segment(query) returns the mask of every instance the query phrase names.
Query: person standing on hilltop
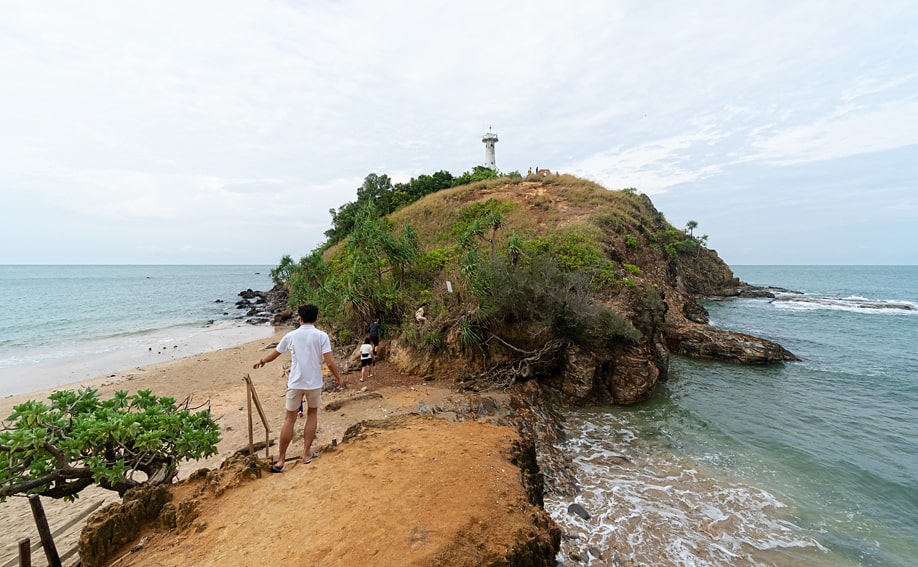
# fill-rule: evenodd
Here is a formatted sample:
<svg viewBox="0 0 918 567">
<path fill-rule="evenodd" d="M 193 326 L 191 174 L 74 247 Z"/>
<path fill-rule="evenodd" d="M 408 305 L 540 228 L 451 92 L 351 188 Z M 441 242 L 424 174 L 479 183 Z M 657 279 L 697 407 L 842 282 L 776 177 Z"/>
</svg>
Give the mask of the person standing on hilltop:
<svg viewBox="0 0 918 567">
<path fill-rule="evenodd" d="M 378 318 L 374 318 L 368 328 L 368 332 L 369 338 L 373 346 L 373 352 L 372 352 L 374 360 L 377 354 L 377 349 L 379 344 L 380 326 Z"/>
<path fill-rule="evenodd" d="M 345 388 L 345 384 L 331 353 L 330 339 L 326 333 L 316 328 L 315 323 L 318 317 L 318 307 L 308 304 L 299 307 L 297 313 L 300 326 L 284 336 L 273 351 L 253 365 L 254 370 L 261 368 L 266 364 L 278 358 L 284 352 L 291 351 L 291 362 L 286 393 L 285 418 L 280 434 L 278 459 L 271 467 L 271 472 L 277 473 L 282 472 L 286 459 L 286 452 L 293 437 L 298 408 L 305 400 L 307 408 L 304 432 L 303 464 L 308 464 L 318 456 L 311 448 L 317 428 L 317 419 L 318 409 L 322 403 L 321 395 L 324 382 L 322 371 L 322 362 L 326 364 L 337 381 L 339 389 Z"/>
</svg>

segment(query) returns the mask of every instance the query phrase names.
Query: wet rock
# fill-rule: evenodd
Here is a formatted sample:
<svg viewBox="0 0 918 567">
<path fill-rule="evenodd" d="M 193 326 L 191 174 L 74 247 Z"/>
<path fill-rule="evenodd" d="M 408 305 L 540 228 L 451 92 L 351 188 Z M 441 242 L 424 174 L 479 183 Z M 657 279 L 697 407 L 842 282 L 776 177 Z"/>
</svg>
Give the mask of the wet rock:
<svg viewBox="0 0 918 567">
<path fill-rule="evenodd" d="M 585 520 L 590 520 L 591 516 L 581 505 L 576 503 L 573 503 L 568 506 L 567 511 L 572 514 L 577 516 Z"/>
<path fill-rule="evenodd" d="M 726 331 L 707 325 L 686 325 L 667 330 L 667 344 L 673 352 L 693 357 L 732 362 L 740 364 L 759 365 L 777 362 L 800 360 L 797 356 L 778 344 L 768 340 L 741 333 Z"/>
</svg>

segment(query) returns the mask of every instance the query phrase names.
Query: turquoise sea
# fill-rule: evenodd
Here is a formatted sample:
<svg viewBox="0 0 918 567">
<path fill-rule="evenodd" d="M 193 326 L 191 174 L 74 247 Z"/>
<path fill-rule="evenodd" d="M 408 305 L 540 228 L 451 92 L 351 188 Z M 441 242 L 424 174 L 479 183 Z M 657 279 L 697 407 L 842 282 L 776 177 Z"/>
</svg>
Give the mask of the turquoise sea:
<svg viewBox="0 0 918 567">
<path fill-rule="evenodd" d="M 267 291 L 273 286 L 269 273 L 272 266 L 172 266 L 2 265 L 0 269 L 0 288 L 5 306 L 0 323 L 0 395 L 22 393 L 60 385 L 111 372 L 242 343 L 269 335 L 272 329 L 257 328 L 244 322 L 245 311 L 235 307 L 239 292 L 246 289 Z"/>
<path fill-rule="evenodd" d="M 746 367 L 674 357 L 670 377 L 647 403 L 634 407 L 595 407 L 567 414 L 568 449 L 574 457 L 583 492 L 575 497 L 546 497 L 546 507 L 567 533 L 559 559 L 564 564 L 611 565 L 614 553 L 637 564 L 660 566 L 918 566 L 918 266 L 733 266 L 735 274 L 747 283 L 788 289 L 773 299 L 739 299 L 705 303 L 713 325 L 776 340 L 803 360 L 763 367 Z M 566 511 L 572 501 L 581 504 L 593 517 L 584 521 Z M 582 563 L 570 560 L 577 553 Z"/>
</svg>

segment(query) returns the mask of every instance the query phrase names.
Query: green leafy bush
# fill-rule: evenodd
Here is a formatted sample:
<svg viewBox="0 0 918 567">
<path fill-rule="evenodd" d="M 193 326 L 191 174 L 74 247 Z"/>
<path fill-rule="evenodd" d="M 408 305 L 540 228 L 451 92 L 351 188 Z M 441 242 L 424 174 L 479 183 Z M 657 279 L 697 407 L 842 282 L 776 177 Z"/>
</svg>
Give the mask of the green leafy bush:
<svg viewBox="0 0 918 567">
<path fill-rule="evenodd" d="M 457 186 L 490 179 L 494 179 L 499 177 L 499 173 L 495 170 L 482 166 L 475 166 L 471 172 L 465 172 L 454 179 L 452 185 Z"/>
<path fill-rule="evenodd" d="M 604 253 L 599 243 L 600 233 L 597 227 L 590 225 L 572 225 L 556 231 L 544 237 L 538 237 L 525 241 L 522 247 L 529 258 L 544 255 L 553 257 L 558 266 L 562 271 L 570 273 L 580 272 L 590 283 L 590 289 L 594 291 L 611 288 L 619 282 L 617 267 Z"/>
<path fill-rule="evenodd" d="M 681 255 L 691 253 L 697 249 L 699 245 L 697 240 L 689 236 L 684 232 L 675 228 L 670 227 L 653 235 L 654 242 L 662 245 L 668 256 L 673 259 L 677 259 Z"/>
<path fill-rule="evenodd" d="M 423 338 L 425 346 L 432 350 L 436 350 L 441 347 L 443 343 L 443 339 L 442 335 L 439 331 L 436 330 L 425 333 Z"/>
<path fill-rule="evenodd" d="M 434 274 L 439 273 L 442 269 L 448 265 L 455 255 L 454 248 L 438 248 L 419 255 L 415 268 L 416 271 L 427 274 Z"/>
<path fill-rule="evenodd" d="M 485 329 L 480 325 L 471 321 L 464 321 L 460 327 L 460 336 L 461 346 L 465 349 L 475 346 L 480 346 L 485 337 Z"/>
<path fill-rule="evenodd" d="M 56 498 L 74 499 L 81 490 L 94 483 L 122 494 L 131 487 L 143 484 L 160 484 L 172 482 L 181 461 L 199 459 L 215 454 L 220 431 L 209 410 L 192 411 L 189 399 L 177 404 L 174 398 L 154 396 L 149 390 L 142 390 L 133 395 L 118 390 L 111 399 L 100 401 L 96 390 L 87 388 L 78 391 L 62 390 L 49 396 L 50 405 L 32 400 L 16 405 L 0 433 L 0 500 L 17 493 L 34 493 Z"/>
</svg>

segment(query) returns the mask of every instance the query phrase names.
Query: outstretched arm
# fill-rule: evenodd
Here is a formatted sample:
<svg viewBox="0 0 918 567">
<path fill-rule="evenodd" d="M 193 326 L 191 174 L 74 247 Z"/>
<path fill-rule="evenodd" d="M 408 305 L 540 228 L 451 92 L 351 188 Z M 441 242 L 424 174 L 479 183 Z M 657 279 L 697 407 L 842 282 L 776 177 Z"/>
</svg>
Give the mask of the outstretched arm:
<svg viewBox="0 0 918 567">
<path fill-rule="evenodd" d="M 272 350 L 269 354 L 265 356 L 253 365 L 253 369 L 257 369 L 262 367 L 266 364 L 274 360 L 280 356 L 280 353 L 276 350 Z"/>
</svg>

